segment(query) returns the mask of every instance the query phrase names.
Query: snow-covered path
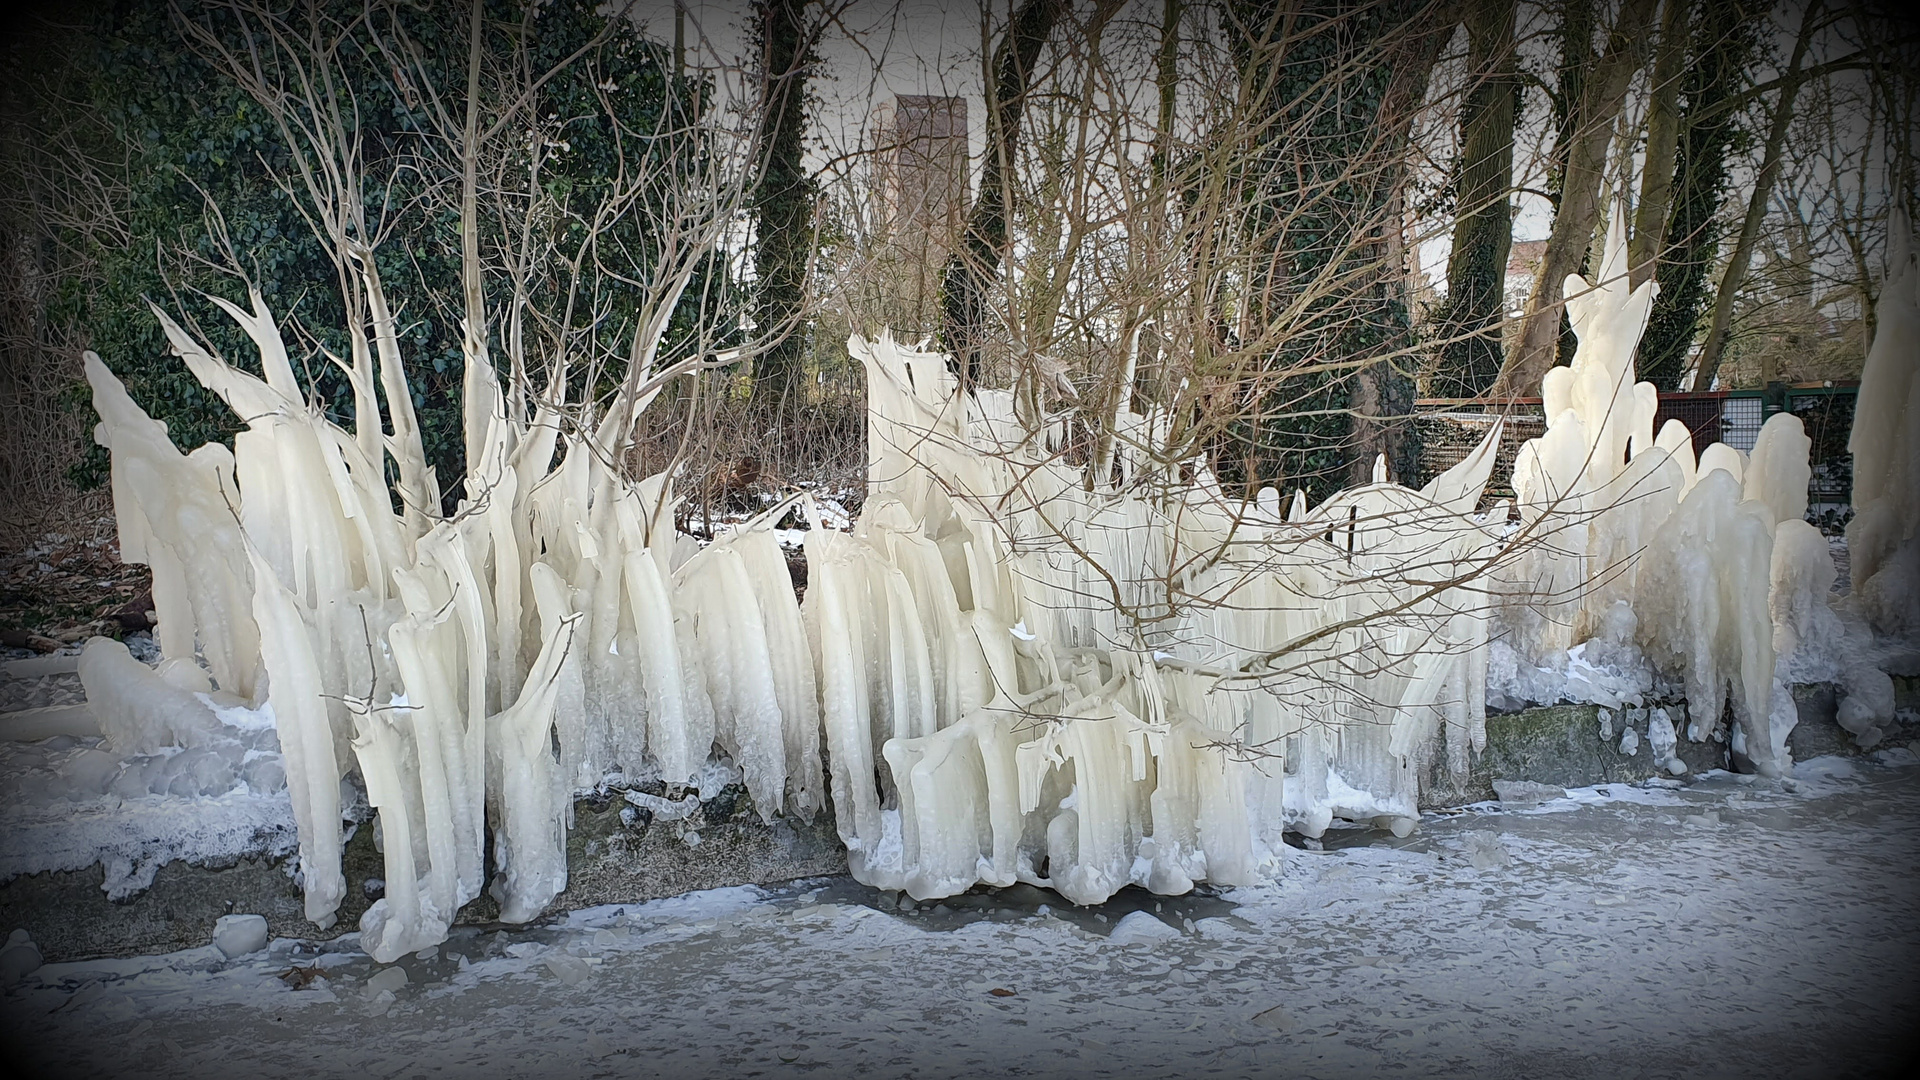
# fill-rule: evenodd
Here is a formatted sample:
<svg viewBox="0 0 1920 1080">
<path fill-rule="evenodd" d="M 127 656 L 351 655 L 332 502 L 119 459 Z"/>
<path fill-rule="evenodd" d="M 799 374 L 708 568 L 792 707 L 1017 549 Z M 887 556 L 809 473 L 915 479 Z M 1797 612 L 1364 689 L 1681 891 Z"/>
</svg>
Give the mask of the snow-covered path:
<svg viewBox="0 0 1920 1080">
<path fill-rule="evenodd" d="M 1131 890 L 1099 910 L 1040 910 L 1044 895 L 972 896 L 903 913 L 847 880 L 768 890 L 741 888 L 578 914 L 545 929 L 500 934 L 464 929 L 431 957 L 403 960 L 408 982 L 395 991 L 348 939 L 317 958 L 307 944 L 277 940 L 267 952 L 227 965 L 209 948 L 160 957 L 46 966 L 1 1001 L 5 1037 L 31 1075 L 447 1077 L 752 1076 L 1319 1076 L 1636 1077 L 1910 1075 L 1920 989 L 1920 771 L 1904 749 L 1881 755 L 1897 765 L 1822 760 L 1800 766 L 1795 792 L 1764 781 L 1715 774 L 1688 788 L 1601 788 L 1531 810 L 1430 816 L 1409 840 L 1356 831 L 1324 853 L 1293 851 L 1282 882 L 1219 896 L 1159 900 Z M 292 968 L 325 973 L 298 991 L 277 976 Z"/>
</svg>

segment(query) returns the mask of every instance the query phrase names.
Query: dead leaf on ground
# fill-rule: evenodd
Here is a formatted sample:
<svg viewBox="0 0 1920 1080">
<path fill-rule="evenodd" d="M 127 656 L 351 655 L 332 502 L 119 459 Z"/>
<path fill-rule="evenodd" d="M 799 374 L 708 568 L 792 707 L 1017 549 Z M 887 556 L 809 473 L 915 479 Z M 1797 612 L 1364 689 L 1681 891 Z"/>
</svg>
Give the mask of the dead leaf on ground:
<svg viewBox="0 0 1920 1080">
<path fill-rule="evenodd" d="M 314 980 L 323 976 L 322 972 L 316 964 L 304 967 L 295 966 L 279 973 L 278 977 L 292 988 L 298 990 L 307 988 Z"/>
</svg>

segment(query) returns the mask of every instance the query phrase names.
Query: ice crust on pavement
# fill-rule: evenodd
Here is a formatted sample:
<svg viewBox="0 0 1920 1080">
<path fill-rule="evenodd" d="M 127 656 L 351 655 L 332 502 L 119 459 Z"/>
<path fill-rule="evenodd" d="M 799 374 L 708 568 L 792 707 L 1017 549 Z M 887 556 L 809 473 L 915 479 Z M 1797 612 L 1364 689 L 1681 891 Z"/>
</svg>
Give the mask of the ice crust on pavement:
<svg viewBox="0 0 1920 1080">
<path fill-rule="evenodd" d="M 1833 634 L 1820 587 L 1831 557 L 1802 530 L 1807 440 L 1791 414 L 1769 419 L 1751 458 L 1717 443 L 1696 458 L 1684 426 L 1653 431 L 1653 388 L 1631 376 L 1653 293 L 1626 285 L 1623 218 L 1616 211 L 1597 279 L 1569 292 L 1578 353 L 1542 384 L 1548 424 L 1514 465 L 1515 504 L 1481 508 L 1500 432 L 1418 492 L 1385 475 L 1313 506 L 1270 489 L 1241 504 L 1197 460 L 1169 466 L 1146 451 L 1166 436 L 1167 416 L 1116 408 L 1112 438 L 1080 466 L 1061 457 L 1071 417 L 1037 415 L 1009 389 L 960 390 L 943 355 L 855 337 L 848 347 L 868 375 L 868 496 L 849 532 L 829 527 L 808 495 L 782 501 L 702 545 L 674 531 L 674 477 L 619 474 L 638 419 L 662 384 L 630 379 L 593 426 L 560 424 L 567 382 L 504 388 L 484 355 L 465 364 L 466 500 L 444 517 L 394 348 L 355 376 L 357 429 L 345 431 L 307 405 L 265 302 L 223 306 L 259 349 L 262 377 L 231 367 L 156 309 L 176 354 L 247 423 L 233 449 L 179 454 L 96 356 L 87 358 L 129 555 L 153 563 L 165 671 L 140 672 L 100 645 L 101 724 L 132 746 L 168 740 L 192 755 L 220 708 L 273 717 L 298 837 L 308 918 L 327 926 L 342 899 L 340 779 L 357 773 L 380 820 L 387 892 L 362 919 L 360 943 L 382 963 L 441 943 L 458 909 L 488 889 L 510 922 L 535 918 L 565 886 L 569 793 L 612 776 L 653 778 L 677 806 L 716 759 L 730 763 L 762 817 L 810 817 L 830 801 L 856 878 L 924 900 L 1024 881 L 1093 905 L 1131 884 L 1174 895 L 1201 883 L 1247 887 L 1280 873 L 1283 829 L 1318 837 L 1340 820 L 1411 831 L 1427 762 L 1460 774 L 1484 746 L 1487 701 L 1578 699 L 1638 709 L 1683 692 L 1691 723 L 1647 728 L 1654 763 L 1675 768 L 1674 739 L 1724 737 L 1763 775 L 1787 776 L 1794 708 L 1783 677 Z M 806 518 L 807 599 L 798 605 L 774 530 L 795 509 Z M 1878 726 L 1880 697 L 1861 671 L 1855 713 Z M 1906 491 L 1917 478 L 1896 470 L 1875 490 Z M 1898 574 L 1866 591 L 1893 596 Z"/>
</svg>

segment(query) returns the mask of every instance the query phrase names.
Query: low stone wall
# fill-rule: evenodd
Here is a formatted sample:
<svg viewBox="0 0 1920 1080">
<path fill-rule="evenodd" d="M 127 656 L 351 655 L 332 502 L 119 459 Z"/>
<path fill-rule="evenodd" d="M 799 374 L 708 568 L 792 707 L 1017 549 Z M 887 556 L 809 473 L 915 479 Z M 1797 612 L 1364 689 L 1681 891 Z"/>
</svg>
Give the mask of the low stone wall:
<svg viewBox="0 0 1920 1080">
<path fill-rule="evenodd" d="M 1648 731 L 1651 708 L 1612 710 L 1593 705 L 1560 705 L 1487 716 L 1487 744 L 1464 777 L 1454 777 L 1439 759 L 1424 766 L 1422 809 L 1446 808 L 1498 798 L 1492 783 L 1497 780 L 1525 781 L 1566 788 L 1613 782 L 1624 783 L 1672 774 L 1654 756 Z M 1733 766 L 1726 742 L 1693 742 L 1684 737 L 1685 713 L 1679 706 L 1668 706 L 1673 725 L 1682 731 L 1673 752 L 1694 772 Z M 1635 731 L 1635 753 L 1627 754 L 1620 749 L 1628 729 Z"/>
<path fill-rule="evenodd" d="M 160 868 L 150 889 L 122 903 L 109 902 L 102 888 L 104 868 L 30 875 L 0 885 L 0 932 L 25 927 L 49 961 L 155 953 L 206 944 L 218 916 L 235 912 L 265 915 L 274 936 L 326 937 L 351 930 L 383 889 L 383 861 L 364 826 L 352 835 L 343 858 L 349 890 L 332 931 L 323 933 L 307 922 L 289 861 L 242 859 L 222 867 L 172 863 Z M 658 821 L 617 795 L 577 800 L 569 844 L 569 888 L 552 905 L 555 912 L 606 904 L 637 902 L 696 890 L 748 883 L 764 884 L 848 872 L 830 807 L 809 823 L 779 818 L 763 824 L 742 787 L 734 785 L 683 821 Z M 1487 717 L 1488 743 L 1465 778 L 1452 778 L 1439 760 L 1425 763 L 1424 808 L 1442 808 L 1495 799 L 1494 780 L 1524 780 L 1562 788 L 1640 780 L 1667 773 L 1650 749 L 1648 709 L 1605 710 L 1593 705 L 1561 705 Z M 1788 741 L 1796 760 L 1831 754 L 1866 753 L 1835 721 L 1836 692 L 1828 683 L 1794 687 L 1801 720 Z M 1693 772 L 1737 766 L 1725 742 L 1694 743 L 1684 737 L 1684 712 L 1668 707 L 1680 736 L 1674 752 Z M 495 902 L 484 896 L 461 910 L 459 923 L 488 925 L 498 916 Z M 1896 676 L 1897 701 L 1909 716 L 1920 706 L 1920 679 Z M 1920 724 L 1899 725 L 1883 745 L 1902 745 L 1920 735 Z M 1630 728 L 1636 732 L 1637 753 L 1621 752 L 1622 734 Z"/>
<path fill-rule="evenodd" d="M 348 889 L 332 929 L 323 932 L 305 919 L 301 891 L 291 872 L 293 860 L 243 859 L 219 867 L 173 862 L 160 867 L 150 888 L 120 903 L 109 901 L 103 888 L 104 867 L 26 875 L 0 886 L 0 933 L 26 927 L 48 962 L 166 952 L 208 943 L 215 919 L 228 913 L 265 915 L 272 936 L 328 938 L 357 928 L 360 917 L 383 892 L 384 857 L 374 848 L 371 828 L 359 827 L 345 845 L 343 863 Z M 677 822 L 653 822 L 618 797 L 578 799 L 568 845 L 569 887 L 552 905 L 550 912 L 668 897 L 695 890 L 847 873 L 847 860 L 829 808 L 809 823 L 776 818 L 771 825 L 761 822 L 743 788 L 734 785 L 706 803 L 692 818 Z M 485 894 L 462 909 L 456 923 L 486 925 L 497 919 L 498 905 Z"/>
</svg>

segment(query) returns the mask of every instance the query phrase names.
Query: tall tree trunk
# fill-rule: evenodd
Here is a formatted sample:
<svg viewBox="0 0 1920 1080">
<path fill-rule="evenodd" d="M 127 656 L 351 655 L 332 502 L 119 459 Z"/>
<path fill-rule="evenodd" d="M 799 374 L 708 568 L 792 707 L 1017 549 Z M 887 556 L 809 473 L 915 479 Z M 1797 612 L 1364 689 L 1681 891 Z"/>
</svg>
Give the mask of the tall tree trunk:
<svg viewBox="0 0 1920 1080">
<path fill-rule="evenodd" d="M 753 196 L 756 228 L 755 261 L 755 315 L 759 334 L 778 333 L 781 338 L 754 359 L 754 400 L 772 408 L 790 400 L 801 385 L 807 342 L 803 318 L 807 275 L 813 244 L 813 184 L 802 162 L 805 121 L 805 90 L 810 43 L 804 17 L 807 0 L 764 0 L 756 14 L 761 63 L 760 140 L 760 172 Z"/>
<path fill-rule="evenodd" d="M 1680 91 L 1686 58 L 1689 0 L 1663 0 L 1663 15 L 1646 123 L 1646 145 L 1639 197 L 1635 210 L 1629 246 L 1630 284 L 1636 288 L 1653 276 L 1665 235 L 1665 227 L 1673 190 L 1673 168 L 1680 130 Z"/>
<path fill-rule="evenodd" d="M 1561 17 L 1559 31 L 1560 53 L 1555 92 L 1551 95 L 1555 138 L 1547 157 L 1546 193 L 1556 214 L 1561 208 L 1569 161 L 1582 135 L 1582 99 L 1598 58 L 1593 46 L 1598 0 L 1561 0 Z M 1569 319 L 1563 310 L 1559 318 L 1558 362 L 1567 362 L 1577 344 Z M 1583 255 L 1577 270 L 1583 274 L 1589 269 L 1587 256 Z"/>
<path fill-rule="evenodd" d="M 676 79 L 685 78 L 685 18 L 686 14 L 684 0 L 674 0 L 674 25 L 672 47 L 673 74 Z"/>
<path fill-rule="evenodd" d="M 1796 96 L 1803 82 L 1802 69 L 1821 7 L 1820 0 L 1811 0 L 1806 6 L 1787 70 L 1783 76 L 1763 154 L 1762 167 L 1754 183 L 1740 233 L 1716 295 L 1712 316 L 1692 387 L 1696 393 L 1710 389 L 1727 342 L 1735 298 L 1744 280 L 1771 194 L 1782 167 L 1782 151 L 1793 116 Z"/>
<path fill-rule="evenodd" d="M 1176 115 L 1180 25 L 1185 6 L 1183 0 L 1164 0 L 1156 62 L 1156 87 L 1158 104 L 1146 225 L 1156 239 L 1153 247 L 1163 243 L 1169 227 L 1166 202 Z M 1128 304 L 1122 322 L 1120 340 L 1121 358 L 1099 407 L 1104 421 L 1095 438 L 1094 468 L 1087 480 L 1104 482 L 1110 474 L 1121 415 L 1131 408 L 1136 384 L 1141 376 L 1141 353 L 1150 304 L 1144 299 Z"/>
<path fill-rule="evenodd" d="M 1158 112 L 1156 130 L 1156 143 L 1152 159 L 1153 176 L 1157 189 L 1164 189 L 1170 158 L 1177 97 L 1177 66 L 1180 40 L 1179 27 L 1184 7 L 1183 0 L 1164 0 L 1161 35 L 1156 61 L 1156 86 L 1158 97 Z"/>
<path fill-rule="evenodd" d="M 1416 445 L 1404 420 L 1412 405 L 1410 324 L 1403 297 L 1405 269 L 1389 257 L 1396 194 L 1404 181 L 1406 138 L 1438 52 L 1460 18 L 1459 5 L 1443 0 L 1401 0 L 1358 6 L 1331 0 L 1239 0 L 1222 21 L 1234 34 L 1229 46 L 1242 67 L 1239 121 L 1251 135 L 1231 168 L 1243 177 L 1244 235 L 1256 238 L 1231 286 L 1236 294 L 1229 305 L 1209 297 L 1213 311 L 1230 310 L 1211 341 L 1198 339 L 1193 347 L 1241 354 L 1227 380 L 1195 393 L 1209 452 L 1224 483 L 1245 491 L 1267 484 L 1303 487 L 1314 500 L 1371 475 L 1375 454 L 1385 452 L 1394 477 L 1411 476 Z"/>
<path fill-rule="evenodd" d="M 465 110 L 460 158 L 462 167 L 460 232 L 462 244 L 462 289 L 465 325 L 463 338 L 464 467 L 457 481 L 464 496 L 477 499 L 480 493 L 464 491 L 465 472 L 479 466 L 486 418 L 475 414 L 477 408 L 491 408 L 480 388 L 483 384 L 477 365 L 490 362 L 478 224 L 478 180 L 480 91 L 484 25 L 482 0 L 472 0 Z"/>
<path fill-rule="evenodd" d="M 1595 0 L 1562 0 L 1558 34 L 1560 55 L 1551 101 L 1555 138 L 1547 160 L 1546 188 L 1550 201 L 1557 210 L 1561 200 L 1570 148 L 1578 140 L 1581 126 L 1580 105 L 1588 76 L 1595 63 L 1592 42 L 1595 25 Z"/>
<path fill-rule="evenodd" d="M 1514 131 L 1519 90 L 1514 37 L 1516 6 L 1511 0 L 1469 4 L 1465 19 L 1469 40 L 1468 65 L 1475 81 L 1462 102 L 1460 123 L 1461 155 L 1455 186 L 1456 217 L 1447 269 L 1448 295 L 1437 320 L 1443 341 L 1432 389 L 1437 396 L 1475 397 L 1490 389 L 1502 366 L 1500 330 L 1504 314 L 1505 272 L 1511 246 Z"/>
<path fill-rule="evenodd" d="M 1583 85 L 1568 150 L 1561 196 L 1542 261 L 1523 319 L 1519 340 L 1496 386 L 1496 393 L 1517 397 L 1532 391 L 1558 358 L 1565 278 L 1585 263 L 1599 212 L 1599 197 L 1613 125 L 1640 59 L 1656 0 L 1625 0 L 1613 27 L 1605 50 Z"/>
<path fill-rule="evenodd" d="M 1389 212 L 1377 218 L 1382 235 L 1374 250 L 1381 269 L 1375 289 L 1379 295 L 1377 307 L 1385 333 L 1384 351 L 1411 350 L 1412 343 L 1404 236 L 1405 149 L 1433 70 L 1453 30 L 1460 9 L 1451 5 L 1427 9 L 1428 26 L 1410 33 L 1407 40 L 1388 57 L 1394 72 L 1382 97 L 1378 121 L 1388 132 L 1380 150 L 1386 163 L 1382 177 Z M 1355 485 L 1370 483 L 1375 456 L 1384 455 L 1392 478 L 1404 483 L 1412 480 L 1418 468 L 1418 444 L 1409 421 L 1416 396 L 1411 359 L 1381 359 L 1356 372 L 1348 482 Z"/>
<path fill-rule="evenodd" d="M 1028 93 L 1039 56 L 1060 17 L 1068 11 L 1071 0 L 1022 0 L 994 52 L 988 109 L 988 137 L 978 194 L 967 221 L 959 250 L 950 257 L 943 276 L 943 333 L 964 389 L 977 386 L 981 373 L 986 293 L 999 272 L 1007 244 L 1008 182 Z"/>
<path fill-rule="evenodd" d="M 1679 389 L 1719 249 L 1718 211 L 1727 180 L 1727 158 L 1737 131 L 1733 109 L 1727 107 L 1752 77 L 1747 69 L 1756 41 L 1755 23 L 1764 12 L 1767 0 L 1705 0 L 1697 13 L 1683 86 L 1684 106 L 1664 248 L 1654 274 L 1660 286 L 1638 356 L 1638 375 L 1665 393 Z"/>
</svg>

